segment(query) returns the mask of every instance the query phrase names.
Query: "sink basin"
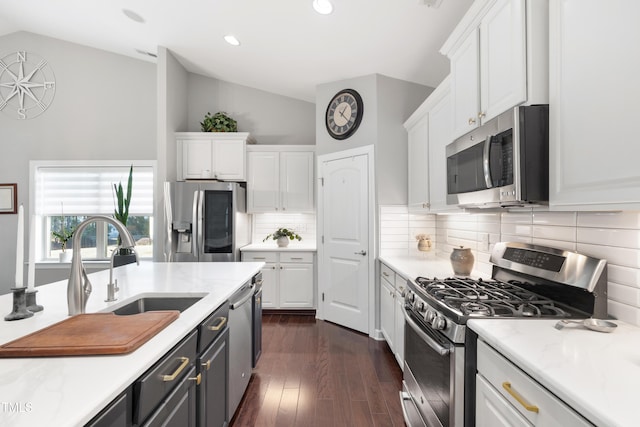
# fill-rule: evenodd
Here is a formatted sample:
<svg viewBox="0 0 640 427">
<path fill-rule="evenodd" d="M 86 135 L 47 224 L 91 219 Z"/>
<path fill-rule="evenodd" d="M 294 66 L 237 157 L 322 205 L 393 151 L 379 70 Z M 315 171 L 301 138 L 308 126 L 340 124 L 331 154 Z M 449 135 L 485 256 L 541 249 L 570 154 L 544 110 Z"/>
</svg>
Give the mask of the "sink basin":
<svg viewBox="0 0 640 427">
<path fill-rule="evenodd" d="M 142 297 L 132 301 L 125 305 L 111 311 L 118 315 L 132 315 L 150 311 L 169 310 L 177 310 L 182 312 L 203 298 L 201 297 Z"/>
</svg>

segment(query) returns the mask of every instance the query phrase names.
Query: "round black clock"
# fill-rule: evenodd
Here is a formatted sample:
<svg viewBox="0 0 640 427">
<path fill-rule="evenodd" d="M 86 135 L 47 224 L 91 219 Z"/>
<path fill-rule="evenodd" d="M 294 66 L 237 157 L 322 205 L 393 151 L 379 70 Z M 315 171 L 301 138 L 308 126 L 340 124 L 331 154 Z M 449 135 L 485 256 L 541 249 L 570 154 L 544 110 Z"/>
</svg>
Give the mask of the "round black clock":
<svg viewBox="0 0 640 427">
<path fill-rule="evenodd" d="M 325 120 L 327 131 L 334 139 L 341 140 L 345 139 L 352 135 L 357 129 L 362 121 L 363 113 L 363 102 L 361 96 L 354 89 L 344 89 L 339 92 L 333 97 L 328 106 L 326 111 Z"/>
</svg>

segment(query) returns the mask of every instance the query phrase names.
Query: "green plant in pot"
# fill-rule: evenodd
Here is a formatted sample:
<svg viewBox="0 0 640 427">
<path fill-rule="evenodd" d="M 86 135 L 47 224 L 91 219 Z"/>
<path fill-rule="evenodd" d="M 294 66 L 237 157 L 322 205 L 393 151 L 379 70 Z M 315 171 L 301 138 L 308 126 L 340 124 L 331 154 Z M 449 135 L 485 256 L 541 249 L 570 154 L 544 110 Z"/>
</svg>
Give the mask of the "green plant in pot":
<svg viewBox="0 0 640 427">
<path fill-rule="evenodd" d="M 60 260 L 63 261 L 67 259 L 66 249 L 68 243 L 73 237 L 76 228 L 72 228 L 68 230 L 65 226 L 65 220 L 62 216 L 61 222 L 61 226 L 60 231 L 52 231 L 51 234 L 55 241 L 61 245 L 62 252 L 60 255 Z"/>
<path fill-rule="evenodd" d="M 131 165 L 128 177 L 126 192 L 125 195 L 122 183 L 114 184 L 115 203 L 114 218 L 119 221 L 126 227 L 129 214 L 129 208 L 131 200 L 132 188 L 132 177 L 133 165 Z M 130 248 L 119 248 L 119 255 L 129 255 L 133 253 Z M 121 245 L 121 239 L 119 235 L 118 240 L 118 245 Z"/>
<path fill-rule="evenodd" d="M 302 240 L 301 236 L 290 230 L 286 228 L 279 228 L 279 229 L 265 237 L 262 242 L 264 242 L 270 239 L 276 240 L 279 247 L 286 247 L 290 240 L 296 240 L 300 241 Z"/>
<path fill-rule="evenodd" d="M 237 121 L 228 116 L 226 112 L 218 112 L 212 115 L 208 112 L 201 123 L 201 128 L 203 132 L 237 132 Z"/>
</svg>

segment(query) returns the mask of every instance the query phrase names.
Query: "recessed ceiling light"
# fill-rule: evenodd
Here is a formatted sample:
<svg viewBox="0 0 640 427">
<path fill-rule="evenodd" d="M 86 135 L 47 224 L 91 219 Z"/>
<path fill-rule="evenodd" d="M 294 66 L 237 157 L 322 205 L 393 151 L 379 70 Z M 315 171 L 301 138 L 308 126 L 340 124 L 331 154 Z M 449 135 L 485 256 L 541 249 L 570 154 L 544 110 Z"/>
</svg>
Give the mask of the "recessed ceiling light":
<svg viewBox="0 0 640 427">
<path fill-rule="evenodd" d="M 234 46 L 239 46 L 240 44 L 239 40 L 234 36 L 232 35 L 226 35 L 225 37 L 224 35 L 224 40 L 228 43 Z"/>
<path fill-rule="evenodd" d="M 323 14 L 324 15 L 332 13 L 333 9 L 332 3 L 328 0 L 313 0 L 313 7 L 319 14 Z"/>
<path fill-rule="evenodd" d="M 123 14 L 133 21 L 140 23 L 144 23 L 146 21 L 140 15 L 128 9 L 122 9 Z"/>
</svg>

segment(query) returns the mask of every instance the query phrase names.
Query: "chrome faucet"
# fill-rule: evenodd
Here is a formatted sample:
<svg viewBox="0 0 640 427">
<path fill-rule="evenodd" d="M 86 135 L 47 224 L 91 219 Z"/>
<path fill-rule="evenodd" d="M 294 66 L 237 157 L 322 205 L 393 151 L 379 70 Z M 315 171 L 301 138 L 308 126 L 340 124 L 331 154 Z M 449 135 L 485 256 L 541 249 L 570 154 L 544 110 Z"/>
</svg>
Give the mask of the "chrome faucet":
<svg viewBox="0 0 640 427">
<path fill-rule="evenodd" d="M 109 281 L 107 285 L 107 298 L 104 302 L 112 302 L 117 300 L 116 294 L 119 290 L 117 279 L 114 282 L 113 277 L 114 260 L 115 256 L 123 246 L 119 244 L 113 251 L 110 260 L 110 266 Z M 129 248 L 135 256 L 136 264 L 139 265 L 139 260 L 137 252 L 133 248 Z"/>
<path fill-rule="evenodd" d="M 124 225 L 111 217 L 100 215 L 90 217 L 78 225 L 74 233 L 72 244 L 73 244 L 73 256 L 71 266 L 71 272 L 67 287 L 68 310 L 70 316 L 78 314 L 85 313 L 87 301 L 92 291 L 92 287 L 82 262 L 81 253 L 81 238 L 82 234 L 88 225 L 100 221 L 106 222 L 114 226 L 117 230 L 121 239 L 121 246 L 125 248 L 133 248 L 135 244 L 133 237 Z M 112 277 L 113 260 L 111 263 L 110 282 Z"/>
</svg>

